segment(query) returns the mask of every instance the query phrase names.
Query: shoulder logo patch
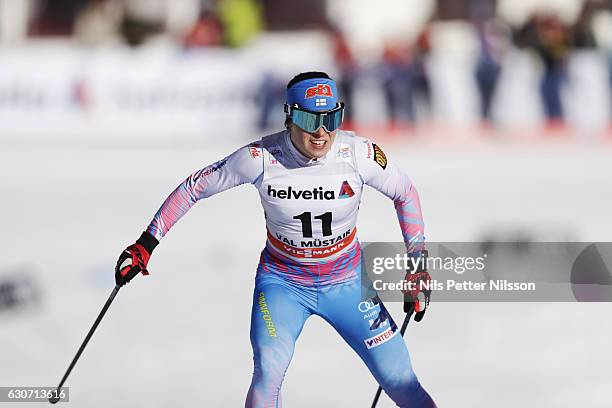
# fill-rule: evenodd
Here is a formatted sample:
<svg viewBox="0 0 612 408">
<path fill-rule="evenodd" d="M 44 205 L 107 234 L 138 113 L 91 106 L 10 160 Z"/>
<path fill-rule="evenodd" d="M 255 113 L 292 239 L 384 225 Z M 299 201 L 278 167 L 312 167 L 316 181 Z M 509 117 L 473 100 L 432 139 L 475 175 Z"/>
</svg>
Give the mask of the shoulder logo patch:
<svg viewBox="0 0 612 408">
<path fill-rule="evenodd" d="M 381 148 L 377 145 L 373 143 L 372 143 L 374 154 L 373 158 L 376 163 L 384 170 L 386 169 L 387 165 L 387 159 L 384 153 Z"/>
<path fill-rule="evenodd" d="M 252 158 L 256 158 L 261 157 L 261 146 L 260 144 L 256 142 L 249 145 L 249 152 Z"/>
<path fill-rule="evenodd" d="M 271 165 L 279 164 L 279 160 L 282 160 L 283 154 L 282 150 L 278 147 L 274 147 L 269 150 L 269 161 Z"/>
<path fill-rule="evenodd" d="M 338 158 L 347 159 L 351 157 L 351 155 L 350 148 L 347 146 L 343 146 L 338 150 L 337 155 Z"/>
</svg>

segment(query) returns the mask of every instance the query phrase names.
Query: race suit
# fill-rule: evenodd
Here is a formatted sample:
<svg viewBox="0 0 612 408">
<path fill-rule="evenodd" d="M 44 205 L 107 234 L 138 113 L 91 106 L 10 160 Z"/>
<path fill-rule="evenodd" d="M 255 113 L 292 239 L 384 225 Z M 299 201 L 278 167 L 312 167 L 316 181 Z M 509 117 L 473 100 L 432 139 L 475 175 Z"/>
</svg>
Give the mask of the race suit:
<svg viewBox="0 0 612 408">
<path fill-rule="evenodd" d="M 280 390 L 283 378 L 292 357 L 295 343 L 307 318 L 314 314 L 328 321 L 361 358 L 388 395 L 399 407 L 434 407 L 433 401 L 419 383 L 412 369 L 407 348 L 395 324 L 378 297 L 363 299 L 361 276 L 361 251 L 356 232 L 357 215 L 364 185 L 369 185 L 390 198 L 394 203 L 407 253 L 413 253 L 424 249 L 424 228 L 417 191 L 407 176 L 387 158 L 379 146 L 350 132 L 338 131 L 329 152 L 323 158 L 310 159 L 302 155 L 291 142 L 289 132 L 283 131 L 263 138 L 239 149 L 227 157 L 191 174 L 166 200 L 146 230 L 159 240 L 197 201 L 241 184 L 250 183 L 258 189 L 266 219 L 267 241 L 261 255 L 255 279 L 250 334 L 254 355 L 254 372 L 245 407 L 280 407 Z"/>
</svg>

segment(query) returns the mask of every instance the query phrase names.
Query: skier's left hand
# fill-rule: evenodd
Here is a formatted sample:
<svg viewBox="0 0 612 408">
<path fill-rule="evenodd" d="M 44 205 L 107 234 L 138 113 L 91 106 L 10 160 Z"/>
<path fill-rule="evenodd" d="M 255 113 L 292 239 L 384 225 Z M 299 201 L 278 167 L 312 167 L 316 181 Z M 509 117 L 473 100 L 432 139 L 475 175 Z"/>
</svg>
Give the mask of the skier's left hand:
<svg viewBox="0 0 612 408">
<path fill-rule="evenodd" d="M 431 295 L 431 275 L 426 271 L 420 271 L 410 272 L 410 271 L 406 273 L 405 281 L 410 283 L 409 284 L 412 289 L 404 291 L 404 312 L 407 313 L 414 307 L 415 315 L 414 319 L 417 323 L 421 321 L 428 307 Z"/>
</svg>

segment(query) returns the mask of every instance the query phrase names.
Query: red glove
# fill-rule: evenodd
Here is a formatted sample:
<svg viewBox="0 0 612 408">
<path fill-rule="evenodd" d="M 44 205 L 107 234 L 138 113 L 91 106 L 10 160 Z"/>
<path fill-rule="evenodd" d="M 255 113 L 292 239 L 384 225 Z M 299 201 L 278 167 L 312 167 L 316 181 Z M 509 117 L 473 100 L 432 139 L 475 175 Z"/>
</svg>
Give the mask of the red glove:
<svg viewBox="0 0 612 408">
<path fill-rule="evenodd" d="M 421 272 L 407 273 L 405 280 L 410 283 L 410 287 L 414 289 L 404 291 L 405 297 L 404 306 L 404 310 L 407 314 L 410 308 L 414 308 L 415 314 L 415 321 L 421 321 L 429 304 L 431 293 L 431 276 L 426 270 Z"/>
<path fill-rule="evenodd" d="M 426 269 L 426 262 L 428 254 L 426 250 L 422 250 L 419 256 L 423 257 L 423 262 L 419 264 L 419 265 L 415 271 L 408 271 L 405 277 L 405 281 L 408 282 L 408 289 L 404 291 L 404 312 L 408 314 L 412 308 L 415 313 L 414 321 L 420 322 L 424 316 L 426 310 L 430 302 L 432 278 Z"/>
<path fill-rule="evenodd" d="M 143 232 L 140 238 L 133 244 L 129 246 L 123 251 L 118 260 L 115 270 L 115 278 L 117 286 L 122 286 L 127 283 L 139 273 L 144 275 L 148 275 L 147 264 L 154 249 L 159 243 L 157 239 L 147 232 Z M 125 261 L 131 260 L 130 263 Z"/>
</svg>

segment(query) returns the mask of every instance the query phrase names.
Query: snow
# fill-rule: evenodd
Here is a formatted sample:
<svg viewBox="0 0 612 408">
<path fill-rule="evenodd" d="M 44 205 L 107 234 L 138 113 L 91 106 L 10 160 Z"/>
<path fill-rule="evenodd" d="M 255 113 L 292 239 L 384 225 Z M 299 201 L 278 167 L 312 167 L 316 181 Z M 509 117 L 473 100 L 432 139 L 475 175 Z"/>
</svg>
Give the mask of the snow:
<svg viewBox="0 0 612 408">
<path fill-rule="evenodd" d="M 46 147 L 0 146 L 0 189 L 2 196 L 3 231 L 0 235 L 0 279 L 25 267 L 43 296 L 38 304 L 14 313 L 0 311 L 0 384 L 4 386 L 55 386 L 114 286 L 113 268 L 120 251 L 137 238 L 167 194 L 192 171 L 216 160 L 241 144 L 192 148 L 122 148 L 76 146 Z M 242 186 L 199 203 L 165 238 L 150 261 L 151 276 L 138 278 L 121 290 L 67 382 L 73 407 L 108 407 L 243 406 L 252 370 L 248 327 L 255 266 L 266 235 L 257 193 L 249 186 Z M 612 355 L 609 351 L 611 304 L 581 303 L 433 303 L 423 323 L 411 322 L 406 337 L 418 377 L 440 405 L 454 408 L 494 406 L 608 407 L 612 398 Z M 389 144 L 384 151 L 411 175 L 421 194 L 430 241 L 477 240 L 486 232 L 522 229 L 536 238 L 561 231 L 580 241 L 610 241 L 612 199 L 610 145 L 551 143 L 535 145 L 510 145 L 487 143 L 455 148 L 417 143 L 406 145 Z M 294 408 L 318 406 L 369 407 L 377 386 L 357 356 L 322 319 L 314 317 L 307 322 L 283 388 L 283 405 Z M 358 227 L 361 241 L 401 239 L 392 204 L 378 193 L 368 189 L 362 203 Z M 392 304 L 388 309 L 401 322 L 400 305 Z M 378 407 L 394 406 L 385 395 Z"/>
</svg>

